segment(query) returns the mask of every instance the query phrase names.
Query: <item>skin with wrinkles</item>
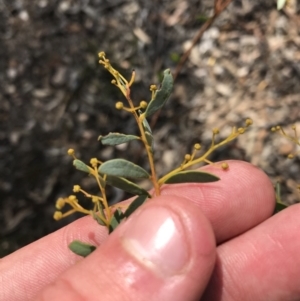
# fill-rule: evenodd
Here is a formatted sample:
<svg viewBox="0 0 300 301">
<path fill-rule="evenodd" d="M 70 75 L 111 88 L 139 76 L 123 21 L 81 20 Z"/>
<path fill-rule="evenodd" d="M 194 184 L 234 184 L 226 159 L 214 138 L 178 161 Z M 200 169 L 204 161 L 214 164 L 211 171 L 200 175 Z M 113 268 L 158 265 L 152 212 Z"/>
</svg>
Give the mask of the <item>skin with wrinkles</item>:
<svg viewBox="0 0 300 301">
<path fill-rule="evenodd" d="M 0 260 L 0 300 L 18 301 L 37 300 L 100 300 L 130 300 L 208 300 L 212 301 L 253 300 L 287 301 L 300 299 L 300 255 L 299 251 L 300 205 L 294 205 L 272 217 L 274 207 L 274 190 L 267 176 L 257 168 L 245 162 L 229 161 L 229 170 L 225 171 L 215 166 L 206 166 L 204 169 L 221 177 L 221 181 L 215 183 L 167 185 L 163 188 L 161 196 L 148 202 L 135 213 L 108 238 L 104 228 L 99 227 L 91 218 L 85 217 L 39 240 Z M 131 247 L 124 246 L 124 237 L 131 237 L 135 223 L 144 212 L 158 212 L 162 209 L 169 212 L 173 222 L 179 224 L 180 233 L 175 235 L 186 247 L 188 261 L 178 266 L 173 274 L 161 272 L 159 265 L 155 265 L 156 261 L 164 263 L 158 252 L 150 254 L 155 261 L 146 264 Z M 96 251 L 85 259 L 81 259 L 68 250 L 67 246 L 74 238 L 99 246 Z M 172 260 L 167 260 L 168 264 L 172 264 Z"/>
</svg>

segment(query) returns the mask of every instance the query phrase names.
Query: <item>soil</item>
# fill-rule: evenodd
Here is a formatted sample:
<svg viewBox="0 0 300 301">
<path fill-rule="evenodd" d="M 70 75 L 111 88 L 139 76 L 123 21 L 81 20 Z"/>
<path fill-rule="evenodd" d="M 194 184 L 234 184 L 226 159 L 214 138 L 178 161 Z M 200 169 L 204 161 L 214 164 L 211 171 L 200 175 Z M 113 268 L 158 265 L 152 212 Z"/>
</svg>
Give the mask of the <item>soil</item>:
<svg viewBox="0 0 300 301">
<path fill-rule="evenodd" d="M 96 137 L 112 132 L 137 133 L 135 123 L 127 113 L 114 110 L 115 102 L 123 99 L 119 91 L 110 83 L 111 75 L 98 64 L 98 51 L 105 51 L 114 66 L 129 78 L 133 68 L 136 72 L 136 80 L 131 93 L 136 103 L 150 97 L 149 85 L 159 83 L 163 70 L 167 68 L 175 69 L 180 57 L 191 43 L 198 30 L 213 11 L 213 0 L 173 0 L 157 1 L 135 0 L 1 0 L 0 5 L 0 160 L 0 258 L 74 220 L 78 215 L 56 222 L 52 219 L 56 198 L 72 194 L 73 184 L 79 184 L 90 192 L 98 192 L 93 180 L 73 168 L 71 159 L 66 153 L 67 149 L 75 148 L 77 157 L 86 162 L 94 156 L 105 160 L 116 157 L 124 158 L 148 167 L 140 145 L 134 143 L 120 147 L 102 147 Z M 290 160 L 286 159 L 288 153 L 296 151 L 296 145 L 287 139 L 270 132 L 271 127 L 279 124 L 292 135 L 291 125 L 295 124 L 300 133 L 300 3 L 292 0 L 284 10 L 276 11 L 276 0 L 237 0 L 232 2 L 196 45 L 176 80 L 173 94 L 154 125 L 155 155 L 160 173 L 180 164 L 185 153 L 190 153 L 194 142 L 200 142 L 203 148 L 209 147 L 213 128 L 220 127 L 220 139 L 225 138 L 234 126 L 241 126 L 246 118 L 253 118 L 254 126 L 236 141 L 219 150 L 211 157 L 212 161 L 227 159 L 239 159 L 248 161 L 263 169 L 275 184 L 278 179 L 281 183 L 283 200 L 290 205 L 300 200 L 295 184 L 300 182 L 300 157 Z M 113 203 L 127 197 L 118 190 L 111 190 L 108 195 Z"/>
</svg>

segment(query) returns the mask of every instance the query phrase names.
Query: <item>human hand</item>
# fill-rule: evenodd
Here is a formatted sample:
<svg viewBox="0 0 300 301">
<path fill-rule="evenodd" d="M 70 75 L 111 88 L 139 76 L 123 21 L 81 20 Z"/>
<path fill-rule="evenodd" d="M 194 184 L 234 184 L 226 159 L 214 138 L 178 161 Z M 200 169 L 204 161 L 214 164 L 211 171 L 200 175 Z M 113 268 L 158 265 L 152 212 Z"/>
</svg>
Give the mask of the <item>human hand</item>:
<svg viewBox="0 0 300 301">
<path fill-rule="evenodd" d="M 267 176 L 255 167 L 245 162 L 229 161 L 229 170 L 225 171 L 213 166 L 206 166 L 204 169 L 220 176 L 221 181 L 207 184 L 185 184 L 164 186 L 161 197 L 150 200 L 133 214 L 125 223 L 120 225 L 108 238 L 104 228 L 100 227 L 90 217 L 85 217 L 52 234 L 37 241 L 0 260 L 0 301 L 52 300 L 145 300 L 149 301 L 204 300 L 214 301 L 251 300 L 259 301 L 300 300 L 300 233 L 300 205 L 295 205 L 274 216 L 272 214 L 274 207 L 274 190 Z M 67 246 L 74 238 L 99 246 L 91 255 L 83 260 L 68 250 Z"/>
</svg>

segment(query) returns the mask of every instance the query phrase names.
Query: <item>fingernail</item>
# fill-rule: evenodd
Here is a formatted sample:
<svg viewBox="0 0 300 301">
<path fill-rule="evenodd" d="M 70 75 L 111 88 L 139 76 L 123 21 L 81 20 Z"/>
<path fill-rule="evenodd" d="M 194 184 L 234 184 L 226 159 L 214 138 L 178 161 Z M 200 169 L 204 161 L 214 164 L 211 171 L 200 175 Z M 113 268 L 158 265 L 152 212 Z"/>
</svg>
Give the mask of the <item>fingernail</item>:
<svg viewBox="0 0 300 301">
<path fill-rule="evenodd" d="M 127 251 L 144 265 L 166 276 L 170 276 L 175 275 L 181 272 L 187 264 L 189 260 L 189 247 L 186 240 L 185 229 L 179 216 L 171 210 L 164 207 L 148 207 L 142 211 L 139 215 L 129 220 L 123 235 L 123 243 Z"/>
</svg>

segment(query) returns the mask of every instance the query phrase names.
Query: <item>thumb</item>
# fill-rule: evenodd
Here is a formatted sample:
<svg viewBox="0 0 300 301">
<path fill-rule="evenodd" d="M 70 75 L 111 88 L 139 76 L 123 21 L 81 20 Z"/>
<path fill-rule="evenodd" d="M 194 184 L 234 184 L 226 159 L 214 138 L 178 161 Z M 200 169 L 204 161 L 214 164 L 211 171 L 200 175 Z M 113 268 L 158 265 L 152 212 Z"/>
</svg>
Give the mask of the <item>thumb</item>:
<svg viewBox="0 0 300 301">
<path fill-rule="evenodd" d="M 107 240 L 88 257 L 80 261 L 64 273 L 52 284 L 44 289 L 36 300 L 62 300 L 66 301 L 89 300 L 141 300 L 154 301 L 199 300 L 208 282 L 214 266 L 216 253 L 215 239 L 210 224 L 199 208 L 191 202 L 181 197 L 175 196 L 162 196 L 150 200 L 133 214 L 127 221 L 123 223 L 109 236 Z"/>
</svg>

